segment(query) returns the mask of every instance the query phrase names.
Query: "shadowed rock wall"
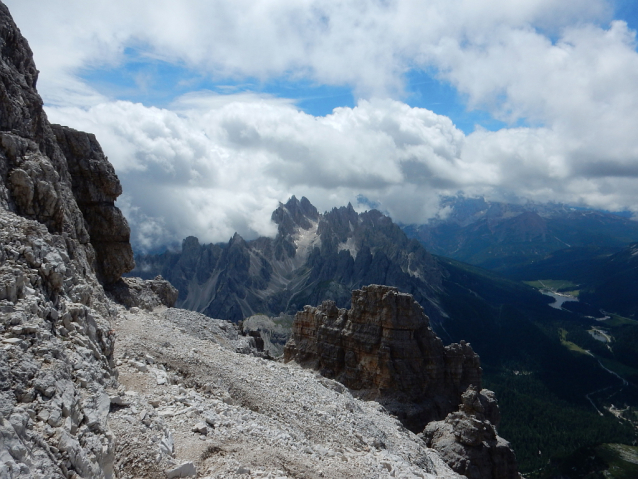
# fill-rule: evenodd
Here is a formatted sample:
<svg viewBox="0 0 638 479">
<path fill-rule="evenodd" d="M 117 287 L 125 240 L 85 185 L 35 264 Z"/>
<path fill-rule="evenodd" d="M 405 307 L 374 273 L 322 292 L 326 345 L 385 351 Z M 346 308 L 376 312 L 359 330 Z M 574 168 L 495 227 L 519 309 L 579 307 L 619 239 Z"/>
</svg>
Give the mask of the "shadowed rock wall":
<svg viewBox="0 0 638 479">
<path fill-rule="evenodd" d="M 6 6 L 0 3 L 0 206 L 9 211 L 44 224 L 51 234 L 62 234 L 84 246 L 98 276 L 105 283 L 115 282 L 121 275 L 134 267 L 133 254 L 129 242 L 130 231 L 127 222 L 113 202 L 122 192 L 118 178 L 93 135 L 76 131 L 65 127 L 50 125 L 42 107 L 43 103 L 36 89 L 38 73 L 28 44 L 13 21 Z"/>
</svg>

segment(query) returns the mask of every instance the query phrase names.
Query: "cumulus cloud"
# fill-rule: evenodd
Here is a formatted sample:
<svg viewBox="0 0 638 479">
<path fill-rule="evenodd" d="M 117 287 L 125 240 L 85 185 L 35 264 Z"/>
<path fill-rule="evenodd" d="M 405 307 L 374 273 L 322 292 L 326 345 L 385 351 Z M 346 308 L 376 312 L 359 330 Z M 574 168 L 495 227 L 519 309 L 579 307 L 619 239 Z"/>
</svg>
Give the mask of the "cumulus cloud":
<svg viewBox="0 0 638 479">
<path fill-rule="evenodd" d="M 140 0 L 133 2 L 125 0 L 6 0 L 8 5 L 34 47 L 37 62 L 46 78 L 47 101 L 69 102 L 60 93 L 76 90 L 77 100 L 90 101 L 94 99 L 72 76 L 84 69 L 117 64 L 124 61 L 126 48 L 135 48 L 140 55 L 178 63 L 219 78 L 268 78 L 282 76 L 305 78 L 321 83 L 352 86 L 360 97 L 393 95 L 402 92 L 402 75 L 414 67 L 445 67 L 454 45 L 490 56 L 495 34 L 532 33 L 538 29 L 556 34 L 562 32 L 565 26 L 591 21 L 608 23 L 612 9 L 605 0 L 565 0 L 558 2 L 551 0 L 437 0 L 426 2 L 417 0 L 324 2 L 320 0 L 289 1 L 219 0 Z M 492 85 L 483 94 L 491 95 Z"/>
<path fill-rule="evenodd" d="M 109 102 L 87 109 L 75 107 L 49 108 L 51 120 L 95 132 L 118 172 L 125 191 L 121 205 L 132 225 L 136 244 L 145 248 L 159 246 L 158 242 L 177 242 L 190 233 L 205 241 L 225 241 L 236 231 L 246 237 L 275 233 L 269 217 L 280 201 L 293 194 L 306 195 L 322 209 L 355 201 L 358 194 L 393 197 L 408 182 L 417 191 L 427 182 L 459 185 L 459 155 L 465 137 L 448 118 L 392 100 L 361 101 L 356 108 L 339 108 L 332 114 L 320 119 L 302 112 L 289 103 L 276 99 L 241 95 L 236 98 L 199 93 L 195 102 L 192 94 L 176 102 L 174 111 L 125 102 Z M 414 168 L 428 169 L 433 174 L 423 182 L 413 177 Z M 408 208 L 401 208 L 406 219 Z M 415 214 L 424 209 L 417 205 Z M 469 172 L 472 166 L 461 167 Z"/>
<path fill-rule="evenodd" d="M 290 195 L 307 195 L 321 210 L 351 202 L 363 208 L 372 201 L 401 222 L 421 222 L 437 213 L 440 194 L 486 195 L 495 199 L 524 198 L 636 211 L 636 177 L 638 173 L 638 57 L 635 34 L 623 21 L 613 21 L 611 3 L 604 0 L 520 0 L 438 0 L 427 2 L 418 0 L 323 2 L 318 0 L 156 1 L 6 0 L 33 48 L 42 75 L 39 87 L 52 120 L 96 133 L 122 180 L 126 192 L 120 203 L 131 221 L 137 246 L 149 249 L 194 234 L 204 241 L 225 241 L 236 231 L 247 237 L 274 232 L 269 213 Z M 302 79 L 322 84 L 351 86 L 358 100 L 355 108 L 338 108 L 325 117 L 314 117 L 299 110 L 291 100 L 252 94 L 220 95 L 205 91 L 186 94 L 164 109 L 107 98 L 79 78 L 86 70 L 122 66 L 131 48 L 140 56 L 177 64 L 214 79 Z M 472 108 L 481 108 L 511 126 L 495 132 L 480 129 L 466 135 L 448 118 L 404 103 L 404 75 L 413 68 L 426 70 L 454 86 Z"/>
<path fill-rule="evenodd" d="M 482 130 L 466 136 L 446 117 L 393 100 L 363 100 L 354 108 L 337 108 L 333 114 L 319 118 L 303 113 L 287 102 L 272 98 L 236 97 L 199 93 L 197 103 L 191 95 L 176 102 L 174 111 L 125 102 L 106 103 L 90 108 L 51 108 L 51 119 L 96 132 L 114 164 L 125 189 L 121 205 L 132 225 L 136 247 L 146 249 L 177 242 L 187 235 L 196 235 L 203 241 L 226 241 L 236 231 L 248 238 L 275 233 L 269 218 L 276 205 L 293 194 L 307 196 L 322 210 L 369 197 L 399 222 L 420 223 L 438 213 L 438 197 L 459 192 L 496 198 L 524 197 L 538 201 L 560 201 L 600 207 L 632 207 L 635 183 L 606 173 L 595 178 L 574 174 L 571 164 L 580 153 L 579 144 L 570 150 L 557 132 L 547 128 L 514 128 L 493 132 Z M 359 208 L 368 208 L 362 201 Z"/>
</svg>

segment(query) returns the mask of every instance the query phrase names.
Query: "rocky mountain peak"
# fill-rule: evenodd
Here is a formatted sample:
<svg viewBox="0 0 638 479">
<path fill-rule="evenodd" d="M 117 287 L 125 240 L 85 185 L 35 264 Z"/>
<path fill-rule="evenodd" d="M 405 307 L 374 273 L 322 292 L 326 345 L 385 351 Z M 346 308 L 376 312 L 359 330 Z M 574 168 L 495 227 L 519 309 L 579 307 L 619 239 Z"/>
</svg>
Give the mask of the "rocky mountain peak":
<svg viewBox="0 0 638 479">
<path fill-rule="evenodd" d="M 42 101 L 35 89 L 38 76 L 31 49 L 15 24 L 6 6 L 0 3 L 0 50 L 1 54 L 0 71 L 3 80 L 0 84 L 0 95 L 2 99 L 0 103 L 0 130 L 5 131 L 13 131 L 17 134 L 30 136 L 40 129 L 43 115 L 42 106 Z"/>
<path fill-rule="evenodd" d="M 481 389 L 481 371 L 479 358 L 468 343 L 462 342 L 445 346 L 432 330 L 422 308 L 411 295 L 398 292 L 397 288 L 379 285 L 370 285 L 352 292 L 351 310 L 338 309 L 333 301 L 324 301 L 318 308 L 307 306 L 295 316 L 292 337 L 285 346 L 284 360 L 297 362 L 304 366 L 316 369 L 324 376 L 339 381 L 360 397 L 377 400 L 414 432 L 420 432 L 427 444 L 437 450 L 452 469 L 473 479 L 515 479 L 519 477 L 514 454 L 508 443 L 497 435 L 496 428 L 501 418 L 493 391 Z"/>
<path fill-rule="evenodd" d="M 278 208 L 272 214 L 271 218 L 273 222 L 279 226 L 278 230 L 280 235 L 289 235 L 294 233 L 296 228 L 300 228 L 307 230 L 311 228 L 313 223 L 319 219 L 319 214 L 317 210 L 306 197 L 302 197 L 301 202 L 293 195 L 286 204 L 280 203 Z"/>
<path fill-rule="evenodd" d="M 415 240 L 410 240 L 390 218 L 375 210 L 357 213 L 351 204 L 322 214 L 304 197 L 300 200 L 293 196 L 273 212 L 272 219 L 280 228 L 275 239 L 263 237 L 241 243 L 231 240 L 232 250 L 226 245 L 200 245 L 194 237 L 185 240 L 181 253 L 166 252 L 161 255 L 146 255 L 137 258 L 143 267 L 132 273 L 149 280 L 160 274 L 180 290 L 178 305 L 216 317 L 222 314 L 233 321 L 239 321 L 255 314 L 294 314 L 306 304 L 318 304 L 327 299 L 333 300 L 340 307 L 350 305 L 351 291 L 368 284 L 391 284 L 413 294 L 435 320 L 442 318 L 437 305 L 430 300 L 442 283 L 442 274 L 435 259 Z"/>
<path fill-rule="evenodd" d="M 190 251 L 193 250 L 197 250 L 200 248 L 200 244 L 198 238 L 193 236 L 189 236 L 182 241 L 182 252 Z"/>
<path fill-rule="evenodd" d="M 498 435 L 496 429 L 500 420 L 500 415 L 494 394 L 487 390 L 480 391 L 471 385 L 462 395 L 459 410 L 451 413 L 443 420 L 429 423 L 420 435 L 428 446 L 434 448 L 455 472 L 462 474 L 469 479 L 520 479 L 516 459 L 509 443 Z"/>
</svg>

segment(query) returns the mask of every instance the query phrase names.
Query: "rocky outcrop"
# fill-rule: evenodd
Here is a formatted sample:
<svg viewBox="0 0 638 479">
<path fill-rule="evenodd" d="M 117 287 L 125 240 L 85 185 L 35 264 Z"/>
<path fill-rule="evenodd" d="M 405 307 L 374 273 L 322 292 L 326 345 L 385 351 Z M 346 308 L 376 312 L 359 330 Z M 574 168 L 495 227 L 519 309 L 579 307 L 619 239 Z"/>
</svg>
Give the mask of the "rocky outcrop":
<svg viewBox="0 0 638 479">
<path fill-rule="evenodd" d="M 127 222 L 119 209 L 113 204 L 122 191 L 122 187 L 112 165 L 108 161 L 94 135 L 58 125 L 50 125 L 57 141 L 66 159 L 72 182 L 72 191 L 85 220 L 92 245 L 96 252 L 97 260 L 97 273 L 104 283 L 112 283 L 118 280 L 122 274 L 134 268 L 133 252 L 130 243 L 130 230 Z"/>
<path fill-rule="evenodd" d="M 449 414 L 444 420 L 429 423 L 421 435 L 428 447 L 434 448 L 454 471 L 465 476 L 469 479 L 519 479 L 515 455 L 508 442 L 497 435 L 496 431 L 500 418 L 495 398 L 492 392 L 486 390 L 480 391 L 471 385 L 462 396 L 462 400 L 458 411 Z"/>
<path fill-rule="evenodd" d="M 118 281 L 107 287 L 107 291 L 114 300 L 128 308 L 135 307 L 141 308 L 150 311 L 159 306 L 173 307 L 178 297 L 178 291 L 169 282 L 159 276 L 152 280 L 143 280 L 139 278 L 122 278 Z"/>
<path fill-rule="evenodd" d="M 352 292 L 351 310 L 338 309 L 333 301 L 326 301 L 318 308 L 307 306 L 294 319 L 292 337 L 285 346 L 284 359 L 317 369 L 323 376 L 338 380 L 359 397 L 377 400 L 393 413 L 411 430 L 419 433 L 427 425 L 422 435 L 428 446 L 437 450 L 454 471 L 473 479 L 513 479 L 518 477 L 515 457 L 508 442 L 497 436 L 496 429 L 500 420 L 500 414 L 493 392 L 481 389 L 481 371 L 479 358 L 468 343 L 444 345 L 429 326 L 429 320 L 413 297 L 389 286 L 371 285 Z"/>
<path fill-rule="evenodd" d="M 6 6 L 0 5 L 0 206 L 21 216 L 44 223 L 51 234 L 61 234 L 84 245 L 93 268 L 104 283 L 114 282 L 124 273 L 134 267 L 133 254 L 128 240 L 130 234 L 128 224 L 114 202 L 121 192 L 121 187 L 112 167 L 108 162 L 94 136 L 63 127 L 50 125 L 42 107 L 42 101 L 36 90 L 37 73 L 30 48 L 13 21 Z"/>
<path fill-rule="evenodd" d="M 92 272 L 90 262 L 82 245 L 63 236 L 50 234 L 43 224 L 0 210 L 0 478 L 65 478 L 77 474 L 83 478 L 112 478 L 115 442 L 107 426 L 109 402 L 105 389 L 115 384 L 117 375 L 112 359 L 114 340 L 108 320 L 112 313 L 103 291 Z"/>
<path fill-rule="evenodd" d="M 422 308 L 411 295 L 398 292 L 396 287 L 370 285 L 352 292 L 351 310 L 338 309 L 333 301 L 325 301 L 318 308 L 307 306 L 296 315 L 292 330 L 292 336 L 285 348 L 284 361 L 294 360 L 303 365 L 318 369 L 322 375 L 337 380 L 364 397 L 377 400 L 402 420 L 406 426 L 416 432 L 420 432 L 428 422 L 441 419 L 457 409 L 462 393 L 471 385 L 481 387 L 481 371 L 479 357 L 466 342 L 445 346 L 432 330 Z"/>
<path fill-rule="evenodd" d="M 28 45 L 13 21 L 6 6 L 0 2 L 0 478 L 113 478 L 115 441 L 107 423 L 110 404 L 106 389 L 116 385 L 117 373 L 113 362 L 114 336 L 109 323 L 116 313 L 99 282 L 114 282 L 133 265 L 126 222 L 113 203 L 122 190 L 112 168 L 102 153 L 94 137 L 62 127 L 51 127 L 42 108 L 42 101 L 35 88 L 38 74 Z"/>
</svg>

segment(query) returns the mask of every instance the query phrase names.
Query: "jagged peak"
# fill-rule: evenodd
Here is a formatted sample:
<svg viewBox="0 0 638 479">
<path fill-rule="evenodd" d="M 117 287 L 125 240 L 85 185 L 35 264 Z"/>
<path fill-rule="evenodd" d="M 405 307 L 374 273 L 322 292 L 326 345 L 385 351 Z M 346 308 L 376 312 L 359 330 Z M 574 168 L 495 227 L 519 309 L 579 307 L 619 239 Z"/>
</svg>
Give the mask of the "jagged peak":
<svg viewBox="0 0 638 479">
<path fill-rule="evenodd" d="M 300 207 L 305 216 L 316 221 L 319 217 L 319 213 L 316 207 L 303 195 L 300 202 Z"/>
<path fill-rule="evenodd" d="M 194 236 L 187 236 L 182 242 L 182 251 L 199 248 L 200 244 L 198 238 Z"/>
<path fill-rule="evenodd" d="M 279 226 L 279 233 L 283 236 L 293 234 L 297 227 L 307 230 L 311 228 L 313 224 L 319 219 L 319 214 L 317 210 L 306 197 L 302 197 L 301 202 L 294 195 L 284 204 L 280 202 L 278 208 L 272 213 L 271 220 Z"/>
<path fill-rule="evenodd" d="M 238 233 L 236 231 L 231 239 L 230 238 L 229 245 L 231 246 L 237 244 L 244 244 L 245 242 L 244 238 Z"/>
</svg>

